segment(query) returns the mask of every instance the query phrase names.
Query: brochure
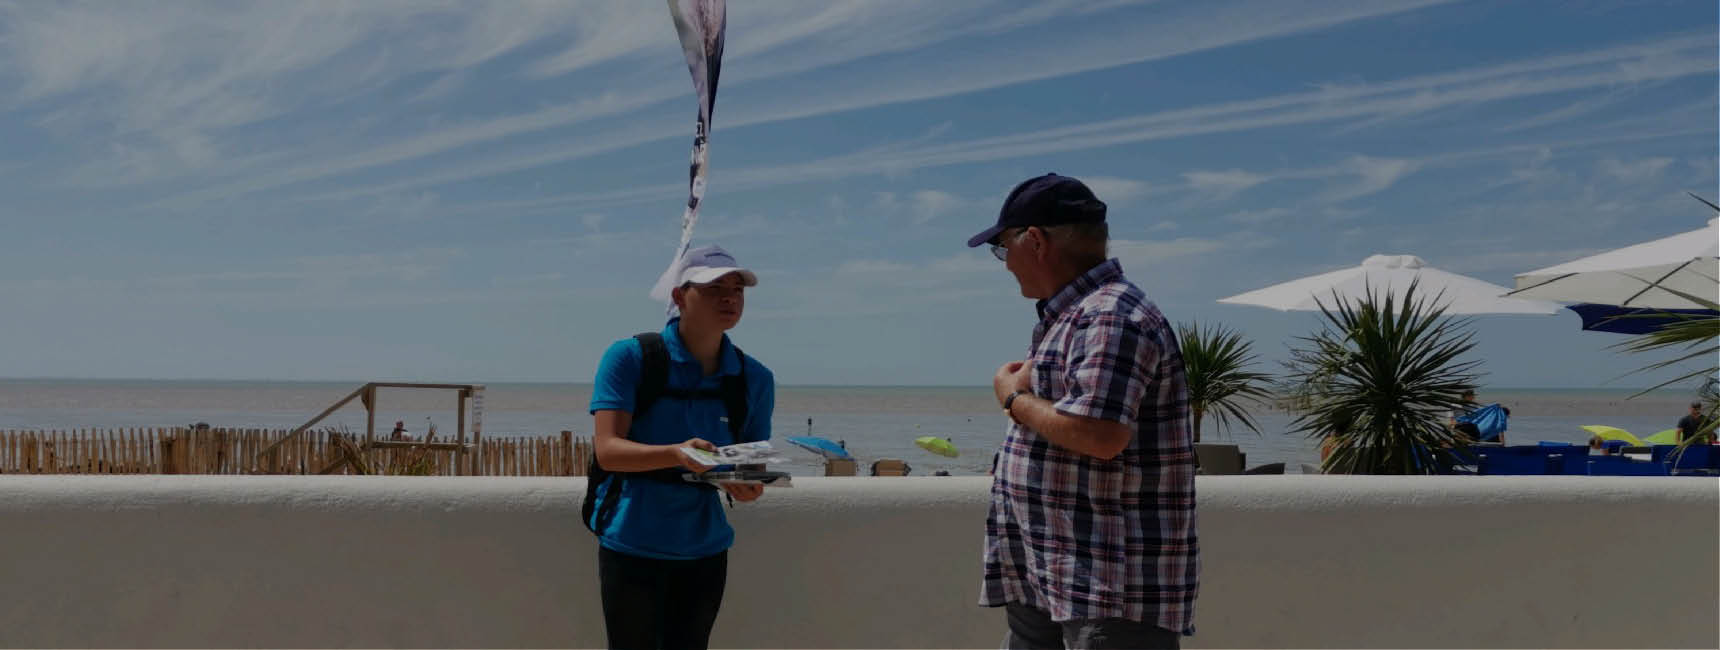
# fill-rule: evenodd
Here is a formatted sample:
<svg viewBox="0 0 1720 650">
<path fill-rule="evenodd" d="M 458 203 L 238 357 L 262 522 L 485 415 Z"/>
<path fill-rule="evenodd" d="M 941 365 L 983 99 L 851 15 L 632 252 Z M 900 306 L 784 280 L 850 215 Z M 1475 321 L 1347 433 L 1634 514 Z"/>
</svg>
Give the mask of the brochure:
<svg viewBox="0 0 1720 650">
<path fill-rule="evenodd" d="M 715 485 L 738 484 L 747 484 L 760 485 L 773 488 L 782 488 L 793 487 L 790 476 L 787 472 L 754 470 L 714 472 L 701 474 L 684 474 L 684 479 L 688 481 L 711 483 Z"/>
<path fill-rule="evenodd" d="M 784 462 L 785 460 L 771 445 L 770 441 L 760 441 L 719 447 L 714 452 L 688 447 L 680 448 L 683 453 L 701 464 L 713 466 L 722 465 L 767 464 L 775 462 Z"/>
</svg>

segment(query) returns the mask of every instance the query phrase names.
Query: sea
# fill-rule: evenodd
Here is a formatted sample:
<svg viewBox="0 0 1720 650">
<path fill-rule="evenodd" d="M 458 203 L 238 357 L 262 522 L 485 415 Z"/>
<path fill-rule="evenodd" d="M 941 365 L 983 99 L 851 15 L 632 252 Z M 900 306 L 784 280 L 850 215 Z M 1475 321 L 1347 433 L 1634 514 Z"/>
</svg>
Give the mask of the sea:
<svg viewBox="0 0 1720 650">
<path fill-rule="evenodd" d="M 842 386 L 779 386 L 772 426 L 774 439 L 810 434 L 844 442 L 864 470 L 874 459 L 895 458 L 908 462 L 914 475 L 946 471 L 953 475 L 984 474 L 1008 427 L 988 387 Z M 183 426 L 201 422 L 225 428 L 295 428 L 359 387 L 362 382 L 307 382 L 168 380 L 0 379 L 0 430 L 61 430 Z M 1643 437 L 1673 427 L 1694 395 L 1689 390 L 1663 390 L 1636 397 L 1633 389 L 1498 388 L 1481 390 L 1480 403 L 1501 403 L 1512 410 L 1506 441 L 1516 445 L 1540 441 L 1585 442 L 1589 435 L 1581 425 L 1616 426 Z M 590 384 L 499 383 L 485 385 L 481 419 L 484 436 L 591 435 Z M 1226 431 L 1209 419 L 1203 428 L 1203 441 L 1237 443 L 1250 466 L 1283 461 L 1291 474 L 1319 461 L 1315 441 L 1293 429 L 1294 415 L 1264 406 L 1253 411 L 1259 433 L 1238 426 Z M 453 390 L 379 389 L 376 419 L 379 435 L 401 420 L 414 437 L 435 426 L 440 438 L 455 432 L 458 403 Z M 788 462 L 772 468 L 803 476 L 822 474 L 822 461 L 813 454 L 779 442 Z M 317 424 L 363 432 L 367 418 L 357 400 Z M 915 446 L 915 437 L 945 436 L 961 451 L 955 459 L 934 455 Z"/>
</svg>

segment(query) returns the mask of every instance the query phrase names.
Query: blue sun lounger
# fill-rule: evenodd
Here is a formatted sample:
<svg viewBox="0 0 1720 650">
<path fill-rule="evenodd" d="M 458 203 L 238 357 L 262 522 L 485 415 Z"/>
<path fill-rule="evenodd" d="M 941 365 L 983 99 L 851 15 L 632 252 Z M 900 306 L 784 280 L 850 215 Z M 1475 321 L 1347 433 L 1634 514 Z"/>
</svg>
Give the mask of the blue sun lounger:
<svg viewBox="0 0 1720 650">
<path fill-rule="evenodd" d="M 1592 476 L 1668 476 L 1667 468 L 1664 464 L 1648 461 L 1641 461 L 1619 456 L 1602 456 L 1589 459 L 1588 474 Z"/>
</svg>

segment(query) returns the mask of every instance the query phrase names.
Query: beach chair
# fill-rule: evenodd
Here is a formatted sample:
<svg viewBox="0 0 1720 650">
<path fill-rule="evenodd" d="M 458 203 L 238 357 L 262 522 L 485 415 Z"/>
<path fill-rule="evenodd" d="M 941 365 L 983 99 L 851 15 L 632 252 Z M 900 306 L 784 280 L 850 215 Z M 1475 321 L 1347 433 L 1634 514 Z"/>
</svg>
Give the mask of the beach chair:
<svg viewBox="0 0 1720 650">
<path fill-rule="evenodd" d="M 1586 475 L 1591 451 L 1589 447 L 1581 445 L 1568 445 L 1562 449 L 1556 450 L 1554 454 L 1552 467 L 1557 469 L 1557 473 L 1567 475 Z"/>
<path fill-rule="evenodd" d="M 1590 457 L 1588 467 L 1588 474 L 1592 476 L 1667 476 L 1666 467 L 1658 463 L 1639 461 L 1617 456 Z"/>
<path fill-rule="evenodd" d="M 1675 452 L 1677 445 L 1663 446 L 1656 446 L 1653 455 L 1653 461 L 1664 465 L 1670 475 L 1710 475 L 1716 473 L 1716 461 L 1719 460 L 1710 445 L 1692 444 L 1681 453 Z"/>
<path fill-rule="evenodd" d="M 1479 462 L 1478 452 L 1474 445 L 1466 445 L 1458 447 L 1437 449 L 1429 452 L 1424 448 L 1424 453 L 1434 453 L 1435 475 L 1476 475 Z"/>
<path fill-rule="evenodd" d="M 1666 458 L 1676 447 L 1676 443 L 1668 444 L 1654 444 L 1650 449 L 1650 461 L 1656 463 L 1663 463 Z"/>
<path fill-rule="evenodd" d="M 907 470 L 907 466 L 905 462 L 899 459 L 880 459 L 871 464 L 871 476 L 906 476 Z"/>
<path fill-rule="evenodd" d="M 1557 471 L 1553 471 L 1551 447 L 1538 446 L 1520 446 L 1474 449 L 1478 456 L 1477 473 L 1483 475 L 1543 475 L 1562 472 L 1562 465 Z"/>
<path fill-rule="evenodd" d="M 827 459 L 825 462 L 825 476 L 856 476 L 857 472 L 857 462 L 852 459 Z"/>
<path fill-rule="evenodd" d="M 1549 456 L 1548 472 L 1553 474 L 1582 475 L 1587 474 L 1587 462 L 1590 451 L 1589 447 L 1568 442 L 1554 441 L 1538 441 L 1537 446 L 1545 449 Z"/>
<path fill-rule="evenodd" d="M 1244 473 L 1245 457 L 1236 444 L 1220 444 L 1198 443 L 1194 445 L 1198 473 L 1210 475 L 1238 475 Z"/>
<path fill-rule="evenodd" d="M 1262 465 L 1247 469 L 1243 474 L 1250 475 L 1280 475 L 1285 474 L 1286 464 L 1282 462 L 1277 462 Z"/>
</svg>

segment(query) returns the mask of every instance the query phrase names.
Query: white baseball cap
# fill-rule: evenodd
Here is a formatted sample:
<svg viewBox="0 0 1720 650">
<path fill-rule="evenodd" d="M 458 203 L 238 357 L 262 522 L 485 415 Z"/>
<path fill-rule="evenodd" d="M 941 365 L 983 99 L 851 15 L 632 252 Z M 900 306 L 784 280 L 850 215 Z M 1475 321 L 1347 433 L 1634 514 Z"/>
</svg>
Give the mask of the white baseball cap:
<svg viewBox="0 0 1720 650">
<path fill-rule="evenodd" d="M 753 272 L 740 266 L 731 255 L 718 246 L 712 245 L 691 249 L 672 263 L 659 278 L 650 294 L 653 299 L 668 301 L 673 288 L 689 283 L 702 284 L 713 282 L 730 273 L 740 273 L 745 287 L 757 286 L 757 277 Z M 673 304 L 669 310 L 674 313 Z"/>
<path fill-rule="evenodd" d="M 715 281 L 731 273 L 739 273 L 746 287 L 757 286 L 757 278 L 755 273 L 738 265 L 737 261 L 728 253 L 717 245 L 710 245 L 689 250 L 683 258 L 676 287 L 687 283 L 706 284 Z"/>
</svg>

